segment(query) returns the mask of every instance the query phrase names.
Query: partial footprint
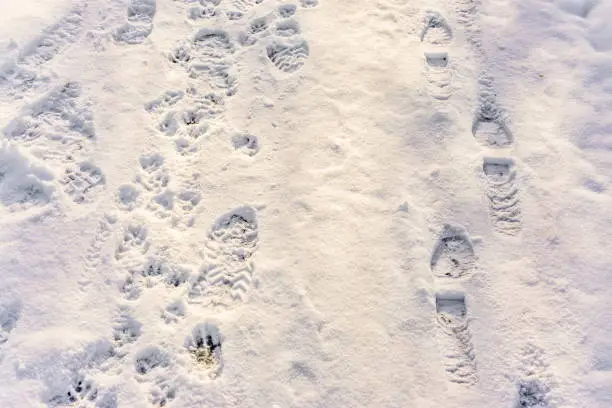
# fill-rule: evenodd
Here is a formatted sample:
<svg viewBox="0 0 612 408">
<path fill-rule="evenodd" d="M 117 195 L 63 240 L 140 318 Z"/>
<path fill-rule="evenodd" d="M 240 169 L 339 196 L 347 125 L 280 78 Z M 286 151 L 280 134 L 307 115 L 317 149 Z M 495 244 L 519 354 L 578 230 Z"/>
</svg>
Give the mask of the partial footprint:
<svg viewBox="0 0 612 408">
<path fill-rule="evenodd" d="M 105 182 L 105 178 L 100 168 L 89 162 L 85 161 L 66 169 L 63 177 L 59 182 L 64 185 L 64 190 L 72 199 L 76 203 L 92 202 L 93 198 L 104 188 Z"/>
<path fill-rule="evenodd" d="M 467 232 L 462 227 L 445 225 L 444 229 L 441 234 L 432 255 L 431 262 L 431 269 L 434 276 L 442 278 L 460 278 L 470 273 L 476 267 L 476 259 L 471 240 Z"/>
<path fill-rule="evenodd" d="M 304 8 L 313 8 L 317 6 L 318 4 L 318 0 L 300 0 L 300 5 Z"/>
<path fill-rule="evenodd" d="M 169 355 L 164 352 L 159 348 L 151 346 L 143 349 L 138 352 L 135 359 L 136 380 L 143 383 L 148 383 L 150 387 L 149 394 L 149 401 L 155 406 L 164 407 L 177 396 L 178 388 L 174 383 L 174 378 L 170 371 L 171 361 Z"/>
<path fill-rule="evenodd" d="M 290 19 L 285 19 L 276 23 L 275 28 L 275 34 L 280 37 L 290 37 L 301 34 L 301 29 L 299 24 L 297 21 Z"/>
<path fill-rule="evenodd" d="M 289 18 L 295 15 L 297 11 L 297 6 L 294 4 L 288 3 L 290 4 L 285 4 L 278 6 L 277 11 L 278 16 L 283 19 Z"/>
<path fill-rule="evenodd" d="M 28 210 L 32 208 L 42 207 L 49 203 L 54 199 L 55 193 L 55 188 L 51 182 L 54 176 L 45 168 L 36 164 L 34 158 L 29 158 L 20 152 L 17 147 L 4 141 L 0 146 L 0 204 L 7 210 L 11 212 L 19 212 Z"/>
<path fill-rule="evenodd" d="M 294 73 L 304 66 L 309 56 L 309 46 L 307 41 L 301 38 L 288 38 L 284 39 L 278 38 L 274 40 L 267 46 L 266 51 L 267 56 L 271 63 L 280 71 L 286 73 Z"/>
<path fill-rule="evenodd" d="M 181 298 L 173 301 L 164 308 L 161 312 L 161 316 L 166 324 L 170 324 L 178 322 L 181 318 L 185 316 L 186 310 L 186 305 Z"/>
<path fill-rule="evenodd" d="M 115 40 L 120 43 L 135 44 L 143 43 L 153 30 L 153 20 L 156 13 L 156 0 L 130 0 L 127 11 L 127 22 L 116 30 L 114 34 Z"/>
<path fill-rule="evenodd" d="M 250 207 L 239 207 L 227 213 L 218 219 L 209 235 L 206 247 L 207 264 L 203 267 L 200 273 L 191 284 L 191 289 L 189 293 L 189 301 L 193 303 L 210 303 L 216 305 L 227 306 L 245 299 L 248 290 L 251 285 L 253 268 L 250 259 L 257 249 L 259 232 L 255 210 Z"/>
<path fill-rule="evenodd" d="M 171 364 L 168 355 L 160 349 L 156 347 L 146 347 L 138 352 L 134 360 L 135 371 L 138 375 L 145 376 L 157 369 L 167 367 Z"/>
<path fill-rule="evenodd" d="M 136 178 L 136 182 L 140 184 L 144 189 L 151 193 L 158 194 L 167 188 L 170 179 L 167 171 L 165 167 L 165 159 L 160 153 L 153 153 L 149 154 L 142 154 L 139 159 L 140 168 L 141 168 L 140 174 Z"/>
<path fill-rule="evenodd" d="M 186 339 L 185 346 L 192 355 L 194 359 L 210 378 L 215 378 L 219 376 L 223 369 L 222 343 L 223 339 L 216 324 L 208 322 L 199 324 L 192 330 L 192 334 Z"/>
<path fill-rule="evenodd" d="M 508 127 L 502 111 L 497 104 L 492 91 L 489 90 L 481 92 L 480 103 L 473 122 L 472 128 L 472 132 L 477 141 L 483 145 L 492 148 L 501 148 L 511 146 L 514 141 L 513 136 Z"/>
<path fill-rule="evenodd" d="M 259 142 L 257 137 L 253 135 L 249 134 L 237 134 L 232 137 L 232 144 L 235 150 L 242 152 L 248 156 L 252 156 L 256 155 L 259 151 Z"/>
<path fill-rule="evenodd" d="M 125 211 L 132 211 L 140 205 L 141 197 L 141 193 L 140 189 L 136 186 L 131 184 L 125 184 L 119 187 L 116 198 L 118 208 Z"/>
<path fill-rule="evenodd" d="M 94 406 L 98 398 L 98 389 L 93 382 L 87 379 L 84 375 L 77 372 L 65 391 L 53 397 L 49 401 L 49 405 L 56 407 L 75 407 Z M 95 406 L 99 406 L 97 403 Z"/>
<path fill-rule="evenodd" d="M 471 385 L 475 384 L 478 380 L 474 351 L 471 342 L 471 334 L 468 325 L 466 304 L 464 295 L 455 293 L 446 293 L 442 294 L 436 294 L 436 315 L 439 329 L 437 336 L 443 356 L 443 361 L 445 368 L 450 380 L 455 383 Z"/>
<path fill-rule="evenodd" d="M 95 271 L 100 263 L 102 250 L 106 241 L 107 241 L 111 234 L 112 230 L 111 230 L 117 219 L 113 214 L 107 213 L 100 218 L 95 231 L 94 236 L 85 256 L 85 267 L 90 271 Z"/>
<path fill-rule="evenodd" d="M 93 115 L 89 101 L 83 99 L 81 84 L 74 82 L 68 82 L 54 90 L 37 102 L 27 107 L 19 118 L 12 120 L 3 131 L 6 138 L 12 141 L 24 144 L 31 147 L 33 153 L 44 160 L 52 160 L 62 162 L 71 162 L 75 161 L 75 155 L 80 154 L 95 137 Z"/>
<path fill-rule="evenodd" d="M 244 13 L 248 11 L 252 8 L 259 4 L 263 3 L 264 0 L 233 0 L 232 3 L 233 7 L 237 10 Z"/>
<path fill-rule="evenodd" d="M 484 158 L 483 169 L 487 182 L 487 196 L 489 200 L 490 214 L 494 227 L 498 232 L 510 235 L 515 235 L 521 230 L 521 210 L 518 189 L 516 182 L 516 173 L 513 160 L 500 158 Z"/>
<path fill-rule="evenodd" d="M 130 308 L 126 306 L 121 306 L 113 326 L 113 341 L 117 349 L 120 350 L 126 346 L 135 343 L 140 338 L 142 330 L 142 324 L 132 316 Z"/>
<path fill-rule="evenodd" d="M 123 231 L 123 235 L 120 239 L 115 252 L 115 258 L 123 268 L 130 272 L 136 269 L 137 270 L 144 262 L 145 256 L 149 250 L 150 246 L 150 242 L 148 238 L 148 231 L 146 226 L 142 223 L 136 221 L 126 225 Z"/>
<path fill-rule="evenodd" d="M 160 284 L 165 284 L 167 288 L 172 289 L 177 288 L 184 284 L 188 281 L 191 274 L 191 270 L 181 265 L 175 264 L 167 260 L 167 256 L 162 253 L 147 256 L 141 265 L 137 267 L 132 267 L 129 271 L 128 277 L 123 285 L 123 291 L 125 296 L 129 299 L 135 299 L 139 297 L 143 289 L 155 287 Z"/>
<path fill-rule="evenodd" d="M 193 58 L 190 62 L 189 69 L 189 73 L 192 78 L 199 78 L 204 77 L 208 79 L 213 91 L 216 89 L 223 89 L 228 97 L 237 93 L 238 89 L 237 78 L 233 64 L 233 54 L 235 50 L 234 45 L 228 33 L 222 30 L 204 28 L 197 32 L 192 41 Z"/>
<path fill-rule="evenodd" d="M 217 8 L 221 2 L 221 0 L 199 0 L 197 5 L 193 6 L 189 9 L 188 14 L 189 18 L 193 20 L 208 19 L 216 16 L 218 12 Z"/>
<path fill-rule="evenodd" d="M 529 345 L 523 350 L 522 357 L 521 374 L 517 385 L 518 391 L 516 408 L 553 408 L 550 394 L 554 379 L 548 372 L 548 367 L 543 358 L 543 351 L 538 347 L 533 345 Z"/>
<path fill-rule="evenodd" d="M 425 52 L 426 66 L 426 77 L 428 84 L 428 91 L 430 95 L 439 100 L 446 100 L 450 98 L 452 94 L 452 72 L 449 66 L 449 60 L 447 52 Z"/>
<path fill-rule="evenodd" d="M 453 37 L 451 28 L 447 22 L 439 12 L 431 11 L 426 14 L 424 24 L 424 28 L 421 35 L 421 41 L 425 43 L 436 45 L 446 45 L 450 43 Z"/>
<path fill-rule="evenodd" d="M 44 29 L 41 35 L 33 41 L 22 48 L 18 56 L 15 60 L 5 64 L 0 70 L 0 88 L 3 88 L 2 92 L 12 96 L 40 86 L 50 79 L 40 74 L 40 67 L 53 59 L 70 45 L 76 42 L 82 32 L 84 8 L 76 6 L 55 24 Z"/>
<path fill-rule="evenodd" d="M 224 91 L 227 96 L 232 96 L 237 92 L 238 87 L 233 58 L 234 44 L 227 32 L 219 29 L 202 28 L 190 40 L 182 42 L 171 51 L 168 57 L 171 63 L 184 67 L 191 78 L 197 78 L 206 79 L 210 87 L 209 91 L 213 92 L 220 89 Z"/>
</svg>

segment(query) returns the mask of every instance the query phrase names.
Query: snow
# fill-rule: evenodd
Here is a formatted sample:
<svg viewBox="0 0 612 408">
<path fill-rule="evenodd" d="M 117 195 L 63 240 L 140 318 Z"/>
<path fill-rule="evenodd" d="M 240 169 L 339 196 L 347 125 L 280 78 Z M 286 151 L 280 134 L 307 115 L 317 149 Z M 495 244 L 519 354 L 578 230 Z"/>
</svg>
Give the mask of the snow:
<svg viewBox="0 0 612 408">
<path fill-rule="evenodd" d="M 612 340 L 611 172 L 612 31 L 607 23 L 612 3 L 606 0 L 445 1 L 357 0 L 62 0 L 21 2 L 7 0 L 0 3 L 0 352 L 0 407 L 18 407 L 450 407 L 606 408 L 612 406 Z"/>
</svg>

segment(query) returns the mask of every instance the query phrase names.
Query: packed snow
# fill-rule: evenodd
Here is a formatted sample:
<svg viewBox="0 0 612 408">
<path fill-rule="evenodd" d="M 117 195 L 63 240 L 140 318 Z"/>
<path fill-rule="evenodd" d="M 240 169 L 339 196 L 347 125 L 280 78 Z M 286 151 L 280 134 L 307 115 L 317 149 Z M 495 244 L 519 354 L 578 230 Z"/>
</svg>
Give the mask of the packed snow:
<svg viewBox="0 0 612 408">
<path fill-rule="evenodd" d="M 0 407 L 165 407 L 604 408 L 612 407 L 612 60 L 612 0 L 27 0 L 0 1 L 0 383 Z"/>
</svg>

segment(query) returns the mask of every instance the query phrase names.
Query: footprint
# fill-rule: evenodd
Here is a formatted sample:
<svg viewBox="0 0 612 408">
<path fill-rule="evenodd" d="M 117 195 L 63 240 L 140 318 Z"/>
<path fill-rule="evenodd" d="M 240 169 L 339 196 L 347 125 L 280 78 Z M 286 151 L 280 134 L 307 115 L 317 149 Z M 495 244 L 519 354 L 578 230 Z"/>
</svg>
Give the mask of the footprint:
<svg viewBox="0 0 612 408">
<path fill-rule="evenodd" d="M 239 151 L 249 156 L 253 156 L 259 152 L 259 142 L 257 137 L 253 135 L 247 134 L 237 134 L 232 137 L 232 144 L 235 150 Z"/>
<path fill-rule="evenodd" d="M 87 251 L 85 258 L 85 268 L 91 271 L 95 271 L 100 263 L 102 250 L 105 243 L 111 234 L 111 229 L 117 220 L 114 214 L 106 213 L 99 220 L 91 243 Z"/>
<path fill-rule="evenodd" d="M 221 373 L 223 369 L 222 345 L 223 339 L 216 324 L 210 323 L 201 323 L 194 328 L 191 335 L 187 338 L 185 343 L 186 347 L 200 367 L 205 371 L 210 378 L 217 378 Z"/>
<path fill-rule="evenodd" d="M 134 364 L 137 381 L 150 384 L 149 399 L 152 405 L 161 407 L 165 406 L 177 396 L 178 388 L 174 383 L 173 375 L 170 373 L 171 365 L 170 356 L 157 347 L 150 346 L 143 349 L 138 352 L 135 358 Z"/>
<path fill-rule="evenodd" d="M 513 136 L 506 124 L 501 111 L 492 97 L 487 96 L 481 99 L 480 105 L 475 116 L 472 127 L 472 132 L 477 141 L 483 145 L 492 148 L 500 148 L 507 147 L 513 144 Z"/>
<path fill-rule="evenodd" d="M 35 208 L 41 208 L 53 201 L 55 197 L 55 187 L 51 182 L 54 176 L 45 168 L 36 164 L 33 158 L 29 158 L 20 152 L 16 147 L 11 144 L 3 141 L 0 145 L 0 205 L 10 212 L 20 212 L 29 210 Z"/>
<path fill-rule="evenodd" d="M 518 191 L 516 184 L 516 174 L 514 166 L 514 162 L 510 159 L 498 158 L 484 158 L 483 169 L 487 182 L 487 196 L 489 200 L 490 214 L 495 229 L 499 232 L 508 235 L 515 235 L 521 230 L 521 214 L 520 201 Z"/>
<path fill-rule="evenodd" d="M 120 186 L 118 190 L 116 199 L 118 208 L 124 211 L 132 211 L 140 205 L 141 193 L 139 189 L 135 185 L 129 184 L 125 184 Z"/>
<path fill-rule="evenodd" d="M 465 229 L 457 226 L 445 225 L 444 229 L 439 238 L 433 253 L 431 260 L 431 269 L 434 276 L 444 278 L 460 278 L 470 273 L 475 267 L 476 263 L 476 259 L 471 241 Z"/>
<path fill-rule="evenodd" d="M 426 66 L 426 74 L 425 74 L 428 84 L 428 91 L 430 95 L 439 100 L 446 100 L 450 98 L 452 94 L 452 89 L 451 85 L 452 77 L 452 72 L 449 67 L 449 60 L 447 52 L 425 52 Z"/>
<path fill-rule="evenodd" d="M 313 8 L 317 6 L 318 4 L 318 0 L 300 0 L 300 5 L 304 8 Z"/>
<path fill-rule="evenodd" d="M 450 381 L 461 384 L 473 385 L 478 382 L 478 377 L 476 367 L 475 357 L 471 340 L 471 334 L 468 325 L 466 304 L 464 295 L 456 293 L 446 293 L 442 294 L 438 293 L 436 296 L 436 317 L 439 329 L 437 337 L 444 357 L 444 361 L 445 369 L 449 377 Z"/>
<path fill-rule="evenodd" d="M 64 392 L 51 398 L 48 403 L 52 406 L 77 406 L 81 407 L 88 402 L 93 405 L 98 398 L 98 389 L 93 382 L 87 379 L 81 374 L 76 374 L 67 388 Z"/>
<path fill-rule="evenodd" d="M 161 312 L 161 316 L 166 324 L 177 323 L 181 318 L 185 316 L 186 310 L 186 304 L 181 300 L 179 299 L 172 302 L 165 307 Z"/>
<path fill-rule="evenodd" d="M 284 19 L 289 18 L 295 15 L 297 11 L 297 6 L 294 4 L 284 4 L 277 7 L 277 15 L 278 13 L 279 17 Z"/>
<path fill-rule="evenodd" d="M 58 181 L 64 186 L 64 190 L 72 199 L 76 203 L 92 202 L 94 196 L 104 188 L 105 182 L 105 178 L 100 168 L 89 162 L 85 161 L 65 170 L 64 177 Z"/>
<path fill-rule="evenodd" d="M 168 93 L 144 106 L 147 110 L 158 117 L 159 122 L 157 129 L 160 133 L 172 138 L 177 153 L 182 156 L 190 156 L 199 150 L 198 140 L 208 132 L 210 126 L 207 120 L 214 119 L 223 113 L 225 109 L 223 97 L 214 93 L 199 95 L 195 89 L 189 89 L 184 99 L 181 92 L 181 99 L 169 99 L 172 104 L 166 103 L 166 99 L 177 92 Z M 168 106 L 174 106 L 175 109 L 169 110 Z"/>
<path fill-rule="evenodd" d="M 153 406 L 158 407 L 164 407 L 170 402 L 176 398 L 178 387 L 174 385 L 172 381 L 161 379 L 157 380 L 150 391 L 150 395 L 149 400 Z"/>
<path fill-rule="evenodd" d="M 115 258 L 120 264 L 122 266 L 129 271 L 131 271 L 135 268 L 139 268 L 143 263 L 145 254 L 149 251 L 150 246 L 150 242 L 148 238 L 148 230 L 144 224 L 138 222 L 134 222 L 127 225 L 124 229 L 123 234 L 117 247 L 115 253 Z"/>
<path fill-rule="evenodd" d="M 278 38 L 268 45 L 266 49 L 267 56 L 271 63 L 280 71 L 286 73 L 294 73 L 304 66 L 309 56 L 309 49 L 308 42 L 301 38 L 292 38 L 282 39 Z"/>
<path fill-rule="evenodd" d="M 189 9 L 188 14 L 189 18 L 193 20 L 208 19 L 213 17 L 217 15 L 217 8 L 221 2 L 221 0 L 200 0 L 198 5 L 194 6 Z"/>
<path fill-rule="evenodd" d="M 553 407 L 550 394 L 554 380 L 551 375 L 547 372 L 548 367 L 543 359 L 543 351 L 539 348 L 533 345 L 529 345 L 522 351 L 522 364 L 521 368 L 522 372 L 517 384 L 518 392 L 516 406 L 518 408 L 544 408 Z"/>
<path fill-rule="evenodd" d="M 151 346 L 143 349 L 138 352 L 135 358 L 134 363 L 135 372 L 141 376 L 145 376 L 160 368 L 168 367 L 170 363 L 168 356 L 158 348 Z"/>
<path fill-rule="evenodd" d="M 193 54 L 189 64 L 188 71 L 191 78 L 196 78 L 207 77 L 212 90 L 219 89 L 223 89 L 228 97 L 236 94 L 238 90 L 237 77 L 234 71 L 232 56 L 235 50 L 234 45 L 228 33 L 225 31 L 218 29 L 203 28 L 196 33 L 191 43 L 191 50 Z"/>
<path fill-rule="evenodd" d="M 237 10 L 243 13 L 249 11 L 249 10 L 257 5 L 261 4 L 265 0 L 233 0 L 232 3 L 233 7 Z"/>
<path fill-rule="evenodd" d="M 128 277 L 124 283 L 122 291 L 127 299 L 135 299 L 139 297 L 143 288 L 151 288 L 163 283 L 167 288 L 172 289 L 177 288 L 186 283 L 189 279 L 191 272 L 189 268 L 169 262 L 163 254 L 149 256 L 137 267 L 132 267 L 129 272 Z"/>
<path fill-rule="evenodd" d="M 421 42 L 422 42 L 434 45 L 447 45 L 451 42 L 453 37 L 451 28 L 447 22 L 441 14 L 435 11 L 431 11 L 426 14 L 424 22 L 424 28 L 421 34 Z"/>
<path fill-rule="evenodd" d="M 133 317 L 128 306 L 120 306 L 119 313 L 115 320 L 113 327 L 113 341 L 117 349 L 121 349 L 128 345 L 136 342 L 140 337 L 142 333 L 142 324 Z M 120 354 L 124 354 L 122 351 Z"/>
<path fill-rule="evenodd" d="M 82 89 L 79 83 L 73 82 L 67 82 L 49 93 L 39 101 L 25 108 L 20 117 L 13 120 L 2 130 L 8 140 L 27 145 L 32 148 L 33 153 L 44 160 L 52 160 L 64 162 L 74 162 L 74 154 L 81 153 L 86 144 L 95 138 L 95 134 L 93 116 L 89 101 L 81 99 Z"/>
<path fill-rule="evenodd" d="M 299 24 L 297 21 L 290 19 L 286 19 L 278 22 L 275 27 L 275 34 L 280 37 L 290 37 L 301 34 L 301 29 Z"/>
<path fill-rule="evenodd" d="M 235 302 L 243 301 L 251 284 L 253 268 L 251 264 L 251 258 L 257 250 L 259 232 L 255 210 L 250 207 L 239 207 L 225 214 L 217 220 L 209 234 L 206 249 L 207 263 L 191 283 L 189 298 L 190 303 L 201 303 L 205 301 L 217 305 L 228 306 Z"/>
<path fill-rule="evenodd" d="M 156 112 L 160 110 L 164 110 L 179 103 L 184 97 L 185 93 L 181 91 L 168 90 L 160 97 L 146 104 L 145 107 L 146 110 L 151 113 Z"/>
<path fill-rule="evenodd" d="M 156 0 L 130 0 L 127 11 L 127 22 L 116 30 L 114 34 L 115 40 L 120 43 L 135 44 L 143 43 L 153 30 L 153 20 L 156 13 Z"/>
<path fill-rule="evenodd" d="M 172 214 L 175 198 L 175 194 L 171 190 L 167 189 L 152 197 L 152 198 L 147 205 L 147 209 L 155 214 L 158 218 L 162 219 L 170 217 Z"/>
<path fill-rule="evenodd" d="M 139 163 L 141 168 L 140 174 L 136 178 L 136 182 L 140 184 L 144 189 L 151 193 L 158 194 L 167 188 L 170 178 L 164 165 L 165 161 L 164 157 L 158 153 L 153 153 L 149 154 L 142 154 L 139 159 Z"/>
<path fill-rule="evenodd" d="M 40 67 L 53 59 L 78 40 L 82 31 L 83 23 L 84 8 L 78 7 L 70 11 L 55 24 L 44 29 L 40 36 L 22 48 L 16 60 L 6 63 L 0 70 L 0 86 L 9 96 L 36 88 L 50 80 L 40 74 Z"/>
</svg>

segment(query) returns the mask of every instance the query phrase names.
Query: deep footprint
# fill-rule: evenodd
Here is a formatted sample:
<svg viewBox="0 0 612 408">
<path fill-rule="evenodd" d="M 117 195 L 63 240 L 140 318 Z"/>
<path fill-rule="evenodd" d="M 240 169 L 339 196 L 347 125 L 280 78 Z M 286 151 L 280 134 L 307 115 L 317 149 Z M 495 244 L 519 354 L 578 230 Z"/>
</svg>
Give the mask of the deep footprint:
<svg viewBox="0 0 612 408">
<path fill-rule="evenodd" d="M 470 273 L 474 268 L 476 263 L 476 259 L 471 241 L 468 234 L 462 227 L 446 225 L 438 240 L 431 259 L 431 269 L 434 276 L 444 278 L 457 278 L 462 277 Z"/>
</svg>

